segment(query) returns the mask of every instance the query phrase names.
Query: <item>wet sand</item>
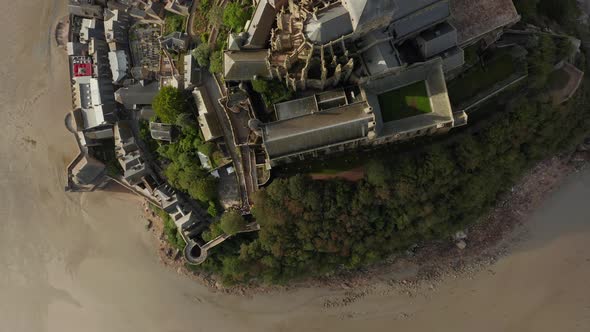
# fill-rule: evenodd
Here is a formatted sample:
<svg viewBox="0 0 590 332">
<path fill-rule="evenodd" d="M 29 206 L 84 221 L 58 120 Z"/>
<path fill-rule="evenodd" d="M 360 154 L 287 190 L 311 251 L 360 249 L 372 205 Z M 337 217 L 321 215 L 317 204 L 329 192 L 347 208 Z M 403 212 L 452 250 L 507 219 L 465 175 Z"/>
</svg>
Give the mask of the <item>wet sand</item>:
<svg viewBox="0 0 590 332">
<path fill-rule="evenodd" d="M 384 285 L 376 285 L 373 292 L 346 306 L 326 308 L 326 300 L 347 296 L 344 290 L 305 289 L 279 294 L 269 294 L 246 298 L 215 293 L 161 265 L 158 260 L 153 237 L 144 230 L 140 203 L 132 196 L 117 192 L 100 192 L 88 194 L 64 193 L 64 167 L 76 153 L 75 143 L 63 125 L 63 117 L 70 107 L 66 56 L 55 47 L 53 25 L 65 12 L 65 0 L 31 0 L 11 3 L 0 11 L 1 42 L 0 81 L 0 252 L 0 331 L 20 332 L 71 331 L 148 331 L 169 332 L 192 331 L 550 331 L 590 331 L 590 207 L 587 203 L 590 192 L 590 170 L 573 175 L 548 199 L 527 224 L 526 239 L 515 247 L 512 252 L 490 268 L 465 278 L 446 280 L 434 290 L 418 290 L 409 294 L 392 291 Z"/>
</svg>

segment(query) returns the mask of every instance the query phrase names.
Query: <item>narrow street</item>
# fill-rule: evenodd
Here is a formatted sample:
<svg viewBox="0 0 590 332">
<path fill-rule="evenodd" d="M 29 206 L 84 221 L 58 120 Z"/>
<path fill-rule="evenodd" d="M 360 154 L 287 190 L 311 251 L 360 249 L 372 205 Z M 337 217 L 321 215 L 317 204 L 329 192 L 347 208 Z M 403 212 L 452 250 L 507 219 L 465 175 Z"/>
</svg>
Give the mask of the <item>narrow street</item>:
<svg viewBox="0 0 590 332">
<path fill-rule="evenodd" d="M 214 78 L 209 72 L 205 72 L 203 76 L 204 80 L 204 87 L 206 90 L 206 95 L 214 106 L 216 112 L 224 134 L 224 138 L 227 148 L 234 163 L 234 166 L 240 190 L 240 195 L 242 203 L 242 208 L 245 212 L 250 210 L 250 201 L 248 195 L 248 188 L 240 151 L 236 145 L 229 121 L 229 120 L 224 110 L 218 101 L 221 97 L 220 91 Z"/>
<path fill-rule="evenodd" d="M 187 33 L 192 41 L 194 42 L 198 40 L 198 37 L 193 29 L 194 29 L 194 20 L 196 15 L 195 15 L 199 6 L 200 2 L 199 0 L 193 0 L 190 10 L 189 19 L 188 17 L 186 29 Z"/>
</svg>

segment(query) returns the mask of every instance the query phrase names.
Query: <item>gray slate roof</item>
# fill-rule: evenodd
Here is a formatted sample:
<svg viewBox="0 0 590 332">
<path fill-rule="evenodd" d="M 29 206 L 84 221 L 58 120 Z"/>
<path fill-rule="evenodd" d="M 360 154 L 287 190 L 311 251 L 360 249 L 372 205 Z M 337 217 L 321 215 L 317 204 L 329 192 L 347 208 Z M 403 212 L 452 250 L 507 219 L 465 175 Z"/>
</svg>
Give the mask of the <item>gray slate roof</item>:
<svg viewBox="0 0 590 332">
<path fill-rule="evenodd" d="M 151 105 L 154 97 L 155 97 L 159 90 L 159 86 L 158 82 L 150 82 L 152 83 L 144 84 L 138 83 L 130 86 L 118 89 L 115 93 L 115 99 L 120 103 L 124 105 L 126 109 L 133 109 L 139 105 Z"/>
<path fill-rule="evenodd" d="M 393 11 L 396 7 L 395 0 L 382 0 L 378 1 L 372 0 L 343 0 L 343 5 L 348 9 L 354 31 L 362 29 L 365 25 L 369 25 L 381 18 L 386 17 L 391 18 Z M 410 0 L 405 2 L 411 2 Z"/>
<path fill-rule="evenodd" d="M 449 0 L 439 0 L 435 1 L 429 0 L 417 1 L 417 2 L 432 3 L 425 6 L 427 7 L 417 7 L 420 9 L 396 20 L 393 25 L 393 32 L 397 39 L 404 38 L 419 32 L 432 25 L 443 21 L 449 18 L 451 14 Z M 416 9 L 414 6 L 412 9 Z"/>
<path fill-rule="evenodd" d="M 315 43 L 320 44 L 325 44 L 342 36 L 347 35 L 353 32 L 353 28 L 349 12 L 341 5 L 321 10 L 316 13 L 316 18 L 312 17 L 309 19 L 305 27 L 305 33 L 308 38 Z"/>
<path fill-rule="evenodd" d="M 268 60 L 268 50 L 260 50 L 256 51 L 243 51 L 235 52 L 229 51 L 224 53 L 224 76 L 227 81 L 243 81 L 252 80 L 256 76 L 263 78 L 270 78 L 271 76 Z"/>
<path fill-rule="evenodd" d="M 457 31 L 453 26 L 446 22 L 444 22 L 435 26 L 428 30 L 422 32 L 416 39 L 419 46 L 424 57 L 428 58 L 457 46 Z"/>
<path fill-rule="evenodd" d="M 168 124 L 151 122 L 150 121 L 149 125 L 151 136 L 153 139 L 171 142 L 172 140 L 172 125 Z"/>
<path fill-rule="evenodd" d="M 274 7 L 269 4 L 268 0 L 260 0 L 257 6 L 253 17 L 247 31 L 248 37 L 245 47 L 248 48 L 260 49 L 265 47 L 269 40 L 271 30 L 275 20 L 277 12 Z"/>
<path fill-rule="evenodd" d="M 317 148 L 346 142 L 366 137 L 369 131 L 369 123 L 374 120 L 373 115 L 364 111 L 369 107 L 365 101 L 329 110 L 315 113 L 287 120 L 264 124 L 262 128 L 264 144 L 271 159 Z"/>
<path fill-rule="evenodd" d="M 396 52 L 390 42 L 379 42 L 366 50 L 362 55 L 362 57 L 368 70 L 370 75 L 376 75 L 388 69 L 401 66 L 401 63 Z M 370 45 L 373 43 L 387 38 L 388 37 L 378 30 L 369 34 L 364 38 L 363 43 L 366 45 Z"/>
<path fill-rule="evenodd" d="M 188 39 L 187 35 L 177 31 L 169 34 L 161 38 L 160 42 L 162 47 L 163 47 L 170 51 L 178 52 L 182 51 L 186 51 L 188 46 Z"/>
<path fill-rule="evenodd" d="M 286 120 L 310 114 L 319 111 L 315 95 L 308 97 L 302 98 L 280 103 L 274 105 L 276 114 L 279 121 Z"/>
<path fill-rule="evenodd" d="M 442 0 L 395 0 L 396 8 L 394 14 L 394 20 L 396 20 L 406 16 L 435 3 Z M 372 0 L 368 0 L 372 2 Z"/>
</svg>

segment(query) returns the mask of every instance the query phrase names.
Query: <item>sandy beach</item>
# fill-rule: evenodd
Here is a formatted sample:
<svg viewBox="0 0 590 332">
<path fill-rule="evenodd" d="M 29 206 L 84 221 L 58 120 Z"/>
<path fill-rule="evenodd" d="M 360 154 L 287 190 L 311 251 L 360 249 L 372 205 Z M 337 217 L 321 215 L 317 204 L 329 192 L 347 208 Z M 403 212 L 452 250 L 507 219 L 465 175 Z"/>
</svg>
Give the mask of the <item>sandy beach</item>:
<svg viewBox="0 0 590 332">
<path fill-rule="evenodd" d="M 0 193 L 0 332 L 99 331 L 119 332 L 246 331 L 366 331 L 590 331 L 590 223 L 590 169 L 571 175 L 536 211 L 520 232 L 521 240 L 511 248 L 511 252 L 486 269 L 457 278 L 446 278 L 434 288 L 421 287 L 411 291 L 392 287 L 384 280 L 345 305 L 326 306 L 327 302 L 354 295 L 354 290 L 308 288 L 281 293 L 244 297 L 215 293 L 159 263 L 154 237 L 145 230 L 140 201 L 131 195 L 117 191 L 86 194 L 64 193 L 64 168 L 76 152 L 75 143 L 63 125 L 64 115 L 71 108 L 66 55 L 55 47 L 53 26 L 65 13 L 65 0 L 34 0 L 14 2 L 1 10 L 2 42 L 0 68 Z"/>
</svg>

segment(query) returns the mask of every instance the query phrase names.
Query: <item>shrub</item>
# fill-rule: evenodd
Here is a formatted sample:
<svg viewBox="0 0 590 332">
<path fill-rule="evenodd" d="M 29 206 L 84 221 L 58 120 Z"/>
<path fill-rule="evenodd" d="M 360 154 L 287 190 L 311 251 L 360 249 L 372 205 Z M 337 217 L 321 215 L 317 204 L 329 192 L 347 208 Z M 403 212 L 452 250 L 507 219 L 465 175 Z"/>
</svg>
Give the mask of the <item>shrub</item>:
<svg viewBox="0 0 590 332">
<path fill-rule="evenodd" d="M 539 0 L 537 7 L 540 13 L 552 19 L 558 23 L 563 25 L 564 24 L 573 17 L 577 7 L 575 0 Z"/>
<path fill-rule="evenodd" d="M 212 217 L 214 217 L 218 216 L 219 212 L 219 210 L 216 203 L 213 201 L 209 201 L 209 205 L 207 210 L 208 214 Z"/>
<path fill-rule="evenodd" d="M 221 230 L 225 233 L 230 235 L 234 235 L 246 227 L 246 222 L 242 215 L 237 211 L 229 211 L 224 213 L 219 222 Z"/>
<path fill-rule="evenodd" d="M 281 82 L 277 80 L 252 80 L 252 86 L 255 92 L 260 93 L 266 105 L 269 107 L 276 103 L 290 99 L 293 93 Z"/>
<path fill-rule="evenodd" d="M 188 189 L 189 194 L 194 198 L 200 201 L 205 202 L 216 199 L 217 197 L 217 180 L 212 177 L 206 177 L 197 179 L 191 183 Z"/>
<path fill-rule="evenodd" d="M 210 142 L 205 142 L 207 143 L 203 143 L 198 146 L 198 151 L 202 153 L 208 157 L 211 158 L 214 150 L 215 150 L 215 144 L 214 144 Z"/>
<path fill-rule="evenodd" d="M 223 70 L 223 53 L 220 51 L 217 51 L 213 52 L 210 58 L 210 62 L 209 71 L 212 73 L 221 73 Z"/>
<path fill-rule="evenodd" d="M 164 34 L 167 34 L 178 31 L 183 31 L 184 29 L 184 17 L 175 14 L 169 13 L 167 13 L 165 19 L 165 29 Z"/>
<path fill-rule="evenodd" d="M 192 53 L 193 56 L 197 61 L 200 67 L 209 67 L 210 62 L 211 50 L 208 44 L 205 42 L 206 43 L 201 43 L 198 47 L 194 49 Z"/>
</svg>

